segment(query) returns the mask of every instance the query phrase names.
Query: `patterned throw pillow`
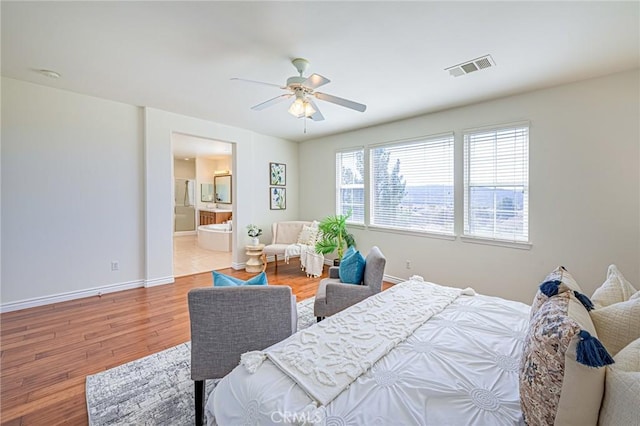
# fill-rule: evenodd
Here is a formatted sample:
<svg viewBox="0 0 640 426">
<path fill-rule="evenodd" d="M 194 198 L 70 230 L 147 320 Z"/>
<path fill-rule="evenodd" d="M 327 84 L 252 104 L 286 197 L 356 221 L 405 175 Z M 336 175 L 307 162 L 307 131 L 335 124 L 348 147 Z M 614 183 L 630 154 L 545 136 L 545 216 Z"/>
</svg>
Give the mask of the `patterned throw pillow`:
<svg viewBox="0 0 640 426">
<path fill-rule="evenodd" d="M 640 339 L 637 339 L 621 350 L 614 358 L 615 364 L 607 367 L 605 386 L 605 393 L 599 417 L 599 425 L 604 426 L 629 425 L 638 424 L 640 417 L 640 404 L 638 400 L 640 393 Z"/>
<path fill-rule="evenodd" d="M 600 340 L 611 355 L 615 355 L 623 348 L 636 339 L 640 338 L 640 298 L 636 298 L 617 303 L 590 311 L 591 318 L 594 324 Z"/>
<path fill-rule="evenodd" d="M 615 265 L 613 264 L 609 266 L 606 280 L 592 295 L 591 299 L 596 307 L 604 307 L 616 303 L 627 301 L 638 292 L 625 278 Z"/>
<path fill-rule="evenodd" d="M 344 283 L 357 284 L 361 284 L 364 276 L 365 260 L 363 256 L 352 246 L 348 248 L 340 262 L 339 269 L 339 273 L 340 281 Z"/>
<path fill-rule="evenodd" d="M 298 236 L 297 243 L 305 245 L 315 245 L 318 232 L 317 226 L 316 228 L 304 224 L 302 229 Z"/>
<path fill-rule="evenodd" d="M 587 310 L 571 291 L 566 291 L 549 298 L 546 302 L 542 303 L 531 319 L 523 348 L 519 377 L 521 406 L 526 423 L 530 425 L 574 424 L 597 425 L 599 410 L 603 395 L 605 372 L 605 368 L 598 368 L 613 362 L 596 337 L 596 331 Z"/>
<path fill-rule="evenodd" d="M 533 300 L 530 311 L 530 317 L 531 319 L 544 303 L 553 295 L 569 291 L 577 291 L 581 294 L 582 290 L 572 275 L 563 266 L 559 266 L 551 272 L 543 281 Z"/>
<path fill-rule="evenodd" d="M 213 286 L 218 287 L 232 287 L 248 285 L 268 285 L 267 275 L 264 271 L 248 280 L 243 280 L 227 275 L 220 273 L 216 271 L 212 271 L 213 277 Z"/>
</svg>

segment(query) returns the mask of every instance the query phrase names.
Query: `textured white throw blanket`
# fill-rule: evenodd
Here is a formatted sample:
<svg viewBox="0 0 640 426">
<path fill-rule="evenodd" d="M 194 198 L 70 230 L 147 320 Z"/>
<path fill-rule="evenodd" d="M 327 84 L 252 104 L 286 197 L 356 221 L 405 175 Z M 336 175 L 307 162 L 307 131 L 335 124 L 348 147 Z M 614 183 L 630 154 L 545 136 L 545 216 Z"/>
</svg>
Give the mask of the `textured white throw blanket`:
<svg viewBox="0 0 640 426">
<path fill-rule="evenodd" d="M 288 263 L 290 258 L 300 256 L 301 252 L 302 249 L 300 244 L 295 243 L 288 245 L 285 249 L 285 262 Z"/>
<path fill-rule="evenodd" d="M 285 252 L 285 263 L 289 262 L 290 257 L 299 256 L 302 270 L 306 272 L 307 276 L 314 277 L 318 277 L 322 275 L 324 263 L 324 255 L 315 252 L 315 246 L 295 243 L 286 247 Z"/>
<path fill-rule="evenodd" d="M 308 277 L 312 277 L 316 278 L 322 275 L 323 271 L 324 261 L 324 255 L 315 252 L 315 248 L 312 246 L 302 246 L 306 248 L 301 251 L 300 258 L 301 267 L 306 273 Z"/>
<path fill-rule="evenodd" d="M 312 397 L 322 405 L 327 405 L 356 379 L 370 368 L 374 363 L 413 333 L 417 328 L 452 302 L 462 293 L 461 289 L 450 288 L 416 280 L 412 280 L 395 286 L 390 289 L 369 298 L 273 346 L 265 351 L 270 360 L 288 375 Z"/>
</svg>

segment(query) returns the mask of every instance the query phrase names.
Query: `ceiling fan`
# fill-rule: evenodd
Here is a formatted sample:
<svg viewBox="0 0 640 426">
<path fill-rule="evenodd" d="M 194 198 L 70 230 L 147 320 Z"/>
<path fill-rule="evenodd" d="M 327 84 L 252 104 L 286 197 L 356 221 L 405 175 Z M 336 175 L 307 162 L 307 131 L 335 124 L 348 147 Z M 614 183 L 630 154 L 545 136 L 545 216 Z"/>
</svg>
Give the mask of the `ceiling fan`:
<svg viewBox="0 0 640 426">
<path fill-rule="evenodd" d="M 251 107 L 252 110 L 262 110 L 275 104 L 286 100 L 295 97 L 294 101 L 287 111 L 298 118 L 310 118 L 315 121 L 323 121 L 324 117 L 312 99 L 313 98 L 332 103 L 361 112 L 366 111 L 366 105 L 356 102 L 321 92 L 316 92 L 315 89 L 330 82 L 330 80 L 318 74 L 313 74 L 307 77 L 302 76 L 310 64 L 308 61 L 302 58 L 296 58 L 291 61 L 298 72 L 300 76 L 294 76 L 287 79 L 285 86 L 240 78 L 234 78 L 230 79 L 277 87 L 290 93 L 283 94 Z"/>
</svg>

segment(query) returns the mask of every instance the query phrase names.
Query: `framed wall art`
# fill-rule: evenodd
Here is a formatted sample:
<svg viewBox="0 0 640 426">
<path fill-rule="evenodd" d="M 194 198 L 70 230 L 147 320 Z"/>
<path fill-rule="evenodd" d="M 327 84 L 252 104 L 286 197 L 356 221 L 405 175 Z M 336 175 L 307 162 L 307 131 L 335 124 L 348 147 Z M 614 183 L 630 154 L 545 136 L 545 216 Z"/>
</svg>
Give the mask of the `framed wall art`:
<svg viewBox="0 0 640 426">
<path fill-rule="evenodd" d="M 270 210 L 282 210 L 286 209 L 286 188 L 274 187 L 270 187 Z"/>
<path fill-rule="evenodd" d="M 270 163 L 270 185 L 282 186 L 286 186 L 286 164 L 282 163 Z"/>
</svg>

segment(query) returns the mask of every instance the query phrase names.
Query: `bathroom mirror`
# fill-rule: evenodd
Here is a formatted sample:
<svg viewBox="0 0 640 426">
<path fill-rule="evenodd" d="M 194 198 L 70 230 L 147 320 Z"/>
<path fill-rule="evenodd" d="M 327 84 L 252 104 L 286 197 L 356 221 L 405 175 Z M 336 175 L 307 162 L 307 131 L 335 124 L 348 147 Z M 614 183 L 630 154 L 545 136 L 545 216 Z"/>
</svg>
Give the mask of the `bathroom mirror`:
<svg viewBox="0 0 640 426">
<path fill-rule="evenodd" d="M 201 185 L 201 202 L 213 202 L 214 200 L 214 184 L 212 183 L 204 183 L 202 184 Z"/>
<path fill-rule="evenodd" d="M 217 203 L 228 204 L 232 203 L 232 190 L 231 192 L 232 184 L 232 175 L 219 175 L 214 177 L 215 195 L 215 202 Z"/>
</svg>

